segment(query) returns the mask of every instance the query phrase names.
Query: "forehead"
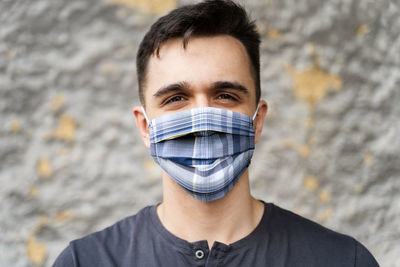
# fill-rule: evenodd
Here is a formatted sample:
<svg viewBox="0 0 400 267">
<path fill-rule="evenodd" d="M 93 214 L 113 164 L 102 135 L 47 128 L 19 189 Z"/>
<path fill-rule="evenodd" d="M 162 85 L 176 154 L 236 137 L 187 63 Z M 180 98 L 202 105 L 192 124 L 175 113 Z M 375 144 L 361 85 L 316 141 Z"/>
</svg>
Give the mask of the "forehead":
<svg viewBox="0 0 400 267">
<path fill-rule="evenodd" d="M 250 60 L 245 48 L 241 42 L 233 37 L 226 35 L 220 35 L 209 37 L 192 37 L 184 49 L 182 38 L 171 39 L 161 45 L 158 58 L 156 55 L 152 55 L 149 60 L 145 86 L 145 98 L 149 99 L 158 88 L 170 84 L 184 81 L 194 86 L 201 87 L 214 82 L 223 80 L 239 82 L 248 88 L 251 94 L 255 95 L 255 91 L 254 80 L 252 76 Z"/>
</svg>

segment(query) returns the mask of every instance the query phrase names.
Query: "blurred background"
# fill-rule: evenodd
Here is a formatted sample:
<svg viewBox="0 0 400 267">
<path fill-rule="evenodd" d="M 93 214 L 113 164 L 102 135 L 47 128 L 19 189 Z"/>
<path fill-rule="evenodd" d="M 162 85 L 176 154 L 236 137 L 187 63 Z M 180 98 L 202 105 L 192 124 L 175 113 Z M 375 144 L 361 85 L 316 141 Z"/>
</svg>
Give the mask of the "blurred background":
<svg viewBox="0 0 400 267">
<path fill-rule="evenodd" d="M 0 265 L 1 266 L 50 266 L 70 240 L 104 228 L 144 207 L 161 201 L 160 171 L 153 162 L 139 137 L 131 111 L 139 103 L 136 84 L 135 57 L 139 42 L 149 27 L 160 15 L 177 6 L 194 2 L 173 0 L 0 0 Z M 353 236 L 369 248 L 382 266 L 400 266 L 400 29 L 400 5 L 398 0 L 299 0 L 253 0 L 242 1 L 255 19 L 262 37 L 262 79 L 263 97 L 269 104 L 269 112 L 264 126 L 262 139 L 256 149 L 250 172 L 253 194 L 264 201 L 271 202 L 318 222 L 327 227 Z"/>
</svg>

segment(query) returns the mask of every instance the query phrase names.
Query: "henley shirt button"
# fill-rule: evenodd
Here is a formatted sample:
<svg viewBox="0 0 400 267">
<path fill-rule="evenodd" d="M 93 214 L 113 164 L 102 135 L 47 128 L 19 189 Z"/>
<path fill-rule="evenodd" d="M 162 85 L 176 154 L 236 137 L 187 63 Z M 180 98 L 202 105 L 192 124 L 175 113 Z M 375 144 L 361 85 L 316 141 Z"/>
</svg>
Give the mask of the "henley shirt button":
<svg viewBox="0 0 400 267">
<path fill-rule="evenodd" d="M 199 249 L 199 251 L 198 249 L 195 253 L 196 258 L 199 259 L 203 259 L 204 255 L 204 252 L 203 251 Z"/>
</svg>

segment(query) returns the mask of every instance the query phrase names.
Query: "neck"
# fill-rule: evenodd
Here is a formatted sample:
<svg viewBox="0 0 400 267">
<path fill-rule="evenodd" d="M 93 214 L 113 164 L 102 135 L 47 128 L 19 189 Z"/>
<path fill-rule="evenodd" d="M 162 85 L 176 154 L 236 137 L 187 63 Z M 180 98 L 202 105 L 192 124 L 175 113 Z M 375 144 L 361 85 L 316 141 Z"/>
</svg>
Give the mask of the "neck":
<svg viewBox="0 0 400 267">
<path fill-rule="evenodd" d="M 210 202 L 203 202 L 194 198 L 187 193 L 182 188 L 163 172 L 163 178 L 164 200 L 158 207 L 157 212 L 161 222 L 167 230 L 176 236 L 189 242 L 193 242 L 201 240 L 207 240 L 210 249 L 215 240 L 226 244 L 230 244 L 250 234 L 256 227 L 261 219 L 264 209 L 264 205 L 260 202 L 254 199 L 250 194 L 248 171 L 246 171 L 227 195 L 220 199 Z"/>
</svg>

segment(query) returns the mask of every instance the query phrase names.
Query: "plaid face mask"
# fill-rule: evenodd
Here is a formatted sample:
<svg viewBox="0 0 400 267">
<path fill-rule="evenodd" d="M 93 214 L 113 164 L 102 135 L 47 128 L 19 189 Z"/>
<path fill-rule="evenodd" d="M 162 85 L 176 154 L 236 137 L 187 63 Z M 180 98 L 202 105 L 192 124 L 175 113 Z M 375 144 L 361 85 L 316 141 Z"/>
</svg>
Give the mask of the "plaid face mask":
<svg viewBox="0 0 400 267">
<path fill-rule="evenodd" d="M 192 196 L 202 201 L 207 202 L 222 198 L 231 190 L 239 178 L 249 166 L 254 150 L 254 140 L 253 121 L 257 113 L 252 118 L 247 115 L 223 109 L 208 107 L 203 107 L 165 115 L 149 121 L 143 109 L 148 123 L 150 134 L 150 145 L 151 155 L 155 161 L 163 170 Z"/>
</svg>

